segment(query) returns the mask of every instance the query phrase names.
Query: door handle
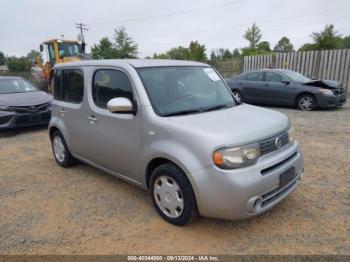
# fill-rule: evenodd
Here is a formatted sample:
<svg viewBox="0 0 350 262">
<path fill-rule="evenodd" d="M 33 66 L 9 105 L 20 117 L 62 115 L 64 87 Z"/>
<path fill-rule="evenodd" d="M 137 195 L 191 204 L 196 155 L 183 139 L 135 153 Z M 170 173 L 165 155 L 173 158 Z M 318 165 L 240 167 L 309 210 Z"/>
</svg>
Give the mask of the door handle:
<svg viewBox="0 0 350 262">
<path fill-rule="evenodd" d="M 269 84 L 265 84 L 266 87 L 269 87 L 271 85 Z"/>
<path fill-rule="evenodd" d="M 97 118 L 94 116 L 92 115 L 87 118 L 89 119 L 91 124 L 95 124 L 93 123 L 97 122 Z"/>
</svg>

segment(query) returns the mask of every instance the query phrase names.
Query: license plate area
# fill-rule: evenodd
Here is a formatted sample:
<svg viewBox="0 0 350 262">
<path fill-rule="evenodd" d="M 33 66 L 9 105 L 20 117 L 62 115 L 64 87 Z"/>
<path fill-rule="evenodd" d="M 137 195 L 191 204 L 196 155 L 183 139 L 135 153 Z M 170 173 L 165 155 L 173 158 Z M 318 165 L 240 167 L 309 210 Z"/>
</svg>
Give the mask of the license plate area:
<svg viewBox="0 0 350 262">
<path fill-rule="evenodd" d="M 286 171 L 280 175 L 280 181 L 279 188 L 282 188 L 289 184 L 290 182 L 296 178 L 296 174 L 295 169 L 293 166 Z"/>
<path fill-rule="evenodd" d="M 39 114 L 35 113 L 34 113 L 30 115 L 30 121 L 33 122 L 38 121 L 40 118 Z"/>
</svg>

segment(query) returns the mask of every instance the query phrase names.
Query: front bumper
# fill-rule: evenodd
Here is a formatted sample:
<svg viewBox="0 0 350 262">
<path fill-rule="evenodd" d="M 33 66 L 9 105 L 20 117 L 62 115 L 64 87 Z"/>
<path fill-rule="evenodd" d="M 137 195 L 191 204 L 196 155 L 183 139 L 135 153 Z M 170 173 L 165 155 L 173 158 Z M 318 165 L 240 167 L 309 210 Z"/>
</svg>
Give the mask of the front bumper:
<svg viewBox="0 0 350 262">
<path fill-rule="evenodd" d="M 222 170 L 213 165 L 205 169 L 198 171 L 193 174 L 193 178 L 195 182 L 194 189 L 197 201 L 199 212 L 202 216 L 209 217 L 227 219 L 243 219 L 257 215 L 269 209 L 287 197 L 299 184 L 304 172 L 303 165 L 303 155 L 299 148 L 298 144 L 295 142 L 285 146 L 278 150 L 261 157 L 255 165 L 250 167 L 234 170 Z M 295 177 L 282 186 L 280 183 L 280 176 L 292 169 L 295 171 Z"/>
<path fill-rule="evenodd" d="M 9 111 L 0 111 L 0 130 L 10 129 L 12 128 L 28 126 L 44 124 L 46 124 L 50 121 L 51 115 L 51 110 L 44 110 L 42 111 L 30 113 L 21 113 Z"/>
<path fill-rule="evenodd" d="M 329 108 L 334 107 L 341 106 L 346 103 L 347 99 L 347 98 L 344 92 L 343 94 L 333 95 L 325 95 L 321 94 L 316 97 L 317 101 L 317 106 L 320 108 Z"/>
</svg>

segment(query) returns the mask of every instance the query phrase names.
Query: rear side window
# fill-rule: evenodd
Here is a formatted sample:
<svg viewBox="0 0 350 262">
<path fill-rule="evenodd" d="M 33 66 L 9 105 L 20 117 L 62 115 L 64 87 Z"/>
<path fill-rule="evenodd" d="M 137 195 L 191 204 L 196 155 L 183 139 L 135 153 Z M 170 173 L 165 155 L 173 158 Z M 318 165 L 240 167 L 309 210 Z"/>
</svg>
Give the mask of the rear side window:
<svg viewBox="0 0 350 262">
<path fill-rule="evenodd" d="M 54 82 L 54 98 L 62 101 L 74 103 L 81 103 L 83 99 L 84 89 L 84 80 L 83 71 L 79 69 L 64 69 L 55 71 Z"/>
<path fill-rule="evenodd" d="M 248 72 L 247 77 L 246 79 L 249 81 L 263 81 L 263 72 L 251 72 L 253 73 L 249 73 Z"/>
<path fill-rule="evenodd" d="M 287 81 L 289 80 L 285 77 L 277 73 L 273 72 L 266 72 L 266 74 L 265 81 L 270 82 L 278 82 Z"/>
<path fill-rule="evenodd" d="M 121 97 L 127 98 L 131 101 L 133 101 L 133 95 L 132 86 L 128 77 L 125 73 L 117 70 L 107 69 L 102 69 L 95 72 L 93 80 L 92 95 L 94 103 L 99 107 L 103 108 L 107 108 L 108 101 L 114 98 Z"/>
<path fill-rule="evenodd" d="M 59 100 L 63 100 L 63 95 L 61 81 L 61 70 L 55 70 L 54 73 L 53 87 L 53 91 L 54 99 Z"/>
</svg>

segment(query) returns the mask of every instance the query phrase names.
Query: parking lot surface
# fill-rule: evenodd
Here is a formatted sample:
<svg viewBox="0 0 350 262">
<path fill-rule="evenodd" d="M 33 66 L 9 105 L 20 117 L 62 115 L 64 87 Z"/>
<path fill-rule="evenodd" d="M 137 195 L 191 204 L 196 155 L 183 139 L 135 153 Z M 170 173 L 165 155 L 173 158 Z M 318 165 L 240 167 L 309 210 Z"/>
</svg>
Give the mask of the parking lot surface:
<svg viewBox="0 0 350 262">
<path fill-rule="evenodd" d="M 201 218 L 184 227 L 177 227 L 169 224 L 162 220 L 153 208 L 147 192 L 86 165 L 81 164 L 69 169 L 63 169 L 55 163 L 51 150 L 50 142 L 45 127 L 19 130 L 14 132 L 0 134 L 0 254 L 189 254 L 350 254 L 350 107 L 348 105 L 337 110 L 326 110 L 310 112 L 304 112 L 291 109 L 271 108 L 287 114 L 293 122 L 299 142 L 305 155 L 305 176 L 300 186 L 290 197 L 268 212 L 255 218 L 241 221 L 229 221 Z"/>
</svg>

